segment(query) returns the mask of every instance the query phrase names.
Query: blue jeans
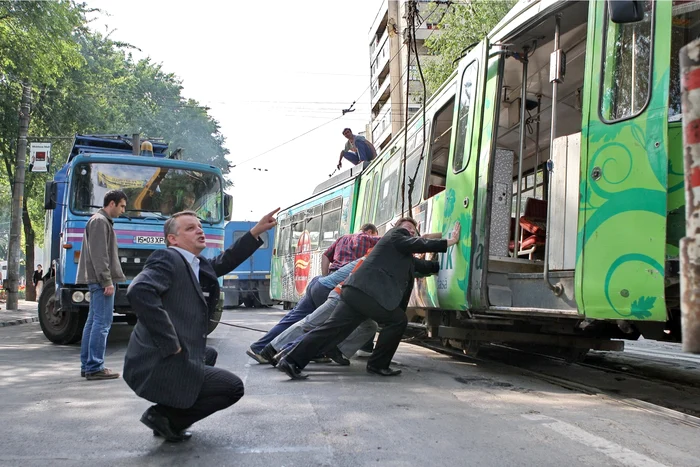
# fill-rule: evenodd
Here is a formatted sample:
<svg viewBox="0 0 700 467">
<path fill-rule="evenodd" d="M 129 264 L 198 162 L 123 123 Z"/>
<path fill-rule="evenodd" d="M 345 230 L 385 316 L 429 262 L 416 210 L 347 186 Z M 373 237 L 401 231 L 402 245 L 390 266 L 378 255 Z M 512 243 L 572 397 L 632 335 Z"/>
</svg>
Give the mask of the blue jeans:
<svg viewBox="0 0 700 467">
<path fill-rule="evenodd" d="M 373 155 L 372 151 L 367 142 L 363 141 L 357 141 L 356 143 L 357 153 L 350 151 L 343 151 L 343 157 L 349 161 L 356 165 L 363 161 L 370 161 L 373 159 Z"/>
<path fill-rule="evenodd" d="M 90 293 L 90 297 L 89 314 L 83 332 L 81 344 L 81 370 L 87 374 L 97 372 L 104 369 L 104 361 L 107 337 L 109 333 L 113 319 L 114 301 L 116 293 L 116 284 L 115 287 L 115 293 L 110 296 L 104 296 L 104 290 L 100 284 L 92 283 L 87 285 Z"/>
<path fill-rule="evenodd" d="M 275 338 L 291 326 L 313 312 L 321 305 L 325 302 L 332 289 L 325 287 L 318 283 L 319 276 L 313 278 L 307 287 L 305 294 L 295 307 L 291 310 L 263 337 L 251 345 L 251 350 L 258 353 Z"/>
</svg>

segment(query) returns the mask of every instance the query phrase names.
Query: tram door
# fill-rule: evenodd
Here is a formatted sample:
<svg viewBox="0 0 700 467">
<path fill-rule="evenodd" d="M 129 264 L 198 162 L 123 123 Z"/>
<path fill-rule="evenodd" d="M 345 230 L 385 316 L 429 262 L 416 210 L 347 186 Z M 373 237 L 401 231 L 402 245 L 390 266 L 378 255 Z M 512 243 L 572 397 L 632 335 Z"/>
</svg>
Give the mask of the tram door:
<svg viewBox="0 0 700 467">
<path fill-rule="evenodd" d="M 588 318 L 666 320 L 664 289 L 667 202 L 669 57 L 672 2 L 645 1 L 636 2 L 644 9 L 641 21 L 622 23 L 613 21 L 607 2 L 591 2 L 588 31 L 594 31 L 587 44 L 587 56 L 584 111 L 581 150 L 581 189 L 576 268 L 576 301 Z"/>
<path fill-rule="evenodd" d="M 462 61 L 460 68 L 451 144 L 446 179 L 446 185 L 441 230 L 444 237 L 451 232 L 456 222 L 461 223 L 461 237 L 459 243 L 440 256 L 440 269 L 437 279 L 438 299 L 440 308 L 461 310 L 470 307 L 468 289 L 472 251 L 472 245 L 479 152 L 481 134 L 480 125 L 485 96 L 486 58 L 487 42 L 484 41 L 470 51 Z M 488 96 L 491 102 L 496 97 Z"/>
</svg>

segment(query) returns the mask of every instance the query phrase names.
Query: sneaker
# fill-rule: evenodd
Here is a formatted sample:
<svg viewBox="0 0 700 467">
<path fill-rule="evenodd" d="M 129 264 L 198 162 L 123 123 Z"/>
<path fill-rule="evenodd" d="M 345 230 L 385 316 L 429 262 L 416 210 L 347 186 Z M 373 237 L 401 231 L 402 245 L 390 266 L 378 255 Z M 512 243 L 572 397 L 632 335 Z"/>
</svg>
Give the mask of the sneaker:
<svg viewBox="0 0 700 467">
<path fill-rule="evenodd" d="M 118 379 L 120 376 L 120 374 L 115 372 L 108 368 L 104 368 L 98 372 L 90 373 L 86 373 L 86 380 L 99 380 Z"/>
<path fill-rule="evenodd" d="M 248 348 L 250 349 L 246 350 L 246 354 L 257 362 L 261 364 L 265 364 L 270 362 L 266 359 L 263 355 L 256 353 L 252 348 Z"/>
<path fill-rule="evenodd" d="M 85 377 L 86 375 L 85 371 L 83 370 L 82 369 L 80 373 L 81 377 Z"/>
</svg>

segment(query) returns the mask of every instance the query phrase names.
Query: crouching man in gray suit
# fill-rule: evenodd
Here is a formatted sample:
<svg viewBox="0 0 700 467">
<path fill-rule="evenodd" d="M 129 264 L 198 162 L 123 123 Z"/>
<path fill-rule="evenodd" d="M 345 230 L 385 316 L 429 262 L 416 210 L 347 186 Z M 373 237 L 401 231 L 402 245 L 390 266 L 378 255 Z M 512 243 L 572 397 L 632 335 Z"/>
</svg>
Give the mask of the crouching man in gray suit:
<svg viewBox="0 0 700 467">
<path fill-rule="evenodd" d="M 167 248 L 154 251 L 146 262 L 144 269 L 129 286 L 127 296 L 138 317 L 138 322 L 130 338 L 125 357 L 123 378 L 138 396 L 156 403 L 142 415 L 141 422 L 168 441 L 176 442 L 188 439 L 192 436 L 186 429 L 194 423 L 237 402 L 244 394 L 243 382 L 231 372 L 215 367 L 217 352 L 206 344 L 208 324 L 219 299 L 219 286 L 217 278 L 231 271 L 245 260 L 263 243 L 258 236 L 276 225 L 275 214 L 278 209 L 263 217 L 249 232 L 216 258 L 210 259 L 198 256 L 206 246 L 205 235 L 199 220 L 194 212 L 186 211 L 175 214 L 165 222 L 164 235 Z"/>
</svg>

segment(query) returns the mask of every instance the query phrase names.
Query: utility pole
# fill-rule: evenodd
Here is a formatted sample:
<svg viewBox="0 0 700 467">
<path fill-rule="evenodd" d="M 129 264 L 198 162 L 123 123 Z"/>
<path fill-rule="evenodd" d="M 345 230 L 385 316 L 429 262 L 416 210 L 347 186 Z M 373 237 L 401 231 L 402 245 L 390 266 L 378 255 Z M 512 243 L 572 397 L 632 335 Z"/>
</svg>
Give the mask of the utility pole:
<svg viewBox="0 0 700 467">
<path fill-rule="evenodd" d="M 16 161 L 16 165 L 11 206 L 10 239 L 8 249 L 7 305 L 7 310 L 18 310 L 18 304 L 19 269 L 21 242 L 20 244 L 25 175 L 27 140 L 29 121 L 31 94 L 31 88 L 28 81 L 24 80 L 22 84 L 23 91 L 20 112 L 18 147 Z"/>
<path fill-rule="evenodd" d="M 700 108 L 695 97 L 700 93 L 700 61 L 697 54 L 700 50 L 700 40 L 694 40 L 681 49 L 679 54 L 680 60 L 683 127 L 686 214 L 686 236 L 680 240 L 681 292 L 681 319 L 683 351 L 693 353 L 700 353 L 700 130 L 697 125 L 700 120 Z"/>
</svg>

